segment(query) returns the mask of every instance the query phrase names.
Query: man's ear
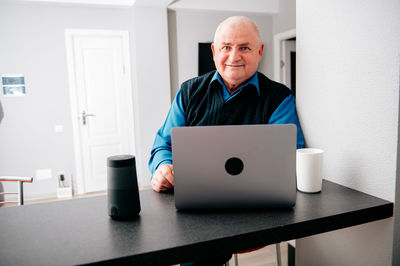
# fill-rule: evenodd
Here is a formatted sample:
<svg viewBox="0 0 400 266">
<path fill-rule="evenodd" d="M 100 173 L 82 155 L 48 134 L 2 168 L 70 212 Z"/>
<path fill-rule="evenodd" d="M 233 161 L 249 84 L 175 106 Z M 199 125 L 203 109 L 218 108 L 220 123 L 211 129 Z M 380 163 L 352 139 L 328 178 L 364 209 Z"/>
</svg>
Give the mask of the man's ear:
<svg viewBox="0 0 400 266">
<path fill-rule="evenodd" d="M 211 45 L 211 46 L 213 57 L 215 57 L 215 47 L 213 42 Z"/>
<path fill-rule="evenodd" d="M 259 51 L 258 51 L 260 56 L 262 57 L 264 48 L 264 44 L 262 42 L 259 49 Z"/>
</svg>

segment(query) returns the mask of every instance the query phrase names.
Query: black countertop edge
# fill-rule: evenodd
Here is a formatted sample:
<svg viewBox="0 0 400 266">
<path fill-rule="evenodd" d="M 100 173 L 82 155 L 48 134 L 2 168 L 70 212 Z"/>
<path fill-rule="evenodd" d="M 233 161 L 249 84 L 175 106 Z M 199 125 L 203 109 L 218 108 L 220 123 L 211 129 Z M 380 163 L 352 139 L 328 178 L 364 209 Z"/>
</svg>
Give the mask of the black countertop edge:
<svg viewBox="0 0 400 266">
<path fill-rule="evenodd" d="M 262 247 L 272 244 L 314 235 L 363 224 L 391 217 L 393 216 L 393 203 L 389 202 L 384 205 L 369 208 L 351 212 L 294 224 L 280 226 L 276 228 L 272 228 L 261 231 L 198 243 L 188 246 L 156 251 L 157 254 L 150 252 L 147 254 L 141 254 L 140 257 L 132 256 L 94 263 L 89 265 L 164 265 L 178 264 L 184 261 L 190 261 L 200 257 L 203 258 L 223 253 L 233 253 L 255 248 Z"/>
<path fill-rule="evenodd" d="M 203 258 L 223 253 L 233 253 L 255 248 L 261 247 L 280 242 L 314 235 L 359 225 L 392 217 L 394 205 L 393 203 L 354 189 L 346 187 L 349 190 L 353 190 L 372 197 L 381 202 L 377 206 L 338 214 L 326 217 L 289 224 L 254 232 L 202 242 L 182 247 L 178 247 L 162 250 L 158 250 L 144 254 L 130 256 L 91 263 L 85 265 L 165 265 L 178 264 L 184 261 L 192 261 L 199 257 Z M 327 184 L 331 183 L 337 185 L 335 182 L 324 180 Z"/>
</svg>

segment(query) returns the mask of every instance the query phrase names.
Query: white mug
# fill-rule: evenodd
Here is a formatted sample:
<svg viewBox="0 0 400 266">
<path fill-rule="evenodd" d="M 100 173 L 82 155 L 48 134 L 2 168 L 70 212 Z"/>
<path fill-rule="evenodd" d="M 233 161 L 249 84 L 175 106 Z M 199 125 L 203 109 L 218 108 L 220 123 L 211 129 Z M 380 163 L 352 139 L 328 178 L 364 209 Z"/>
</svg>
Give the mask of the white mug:
<svg viewBox="0 0 400 266">
<path fill-rule="evenodd" d="M 310 193 L 315 193 L 321 191 L 322 187 L 323 171 L 323 150 L 319 149 L 311 148 L 305 148 L 303 149 L 298 149 L 296 153 L 296 167 L 297 185 L 297 189 L 300 191 Z"/>
</svg>

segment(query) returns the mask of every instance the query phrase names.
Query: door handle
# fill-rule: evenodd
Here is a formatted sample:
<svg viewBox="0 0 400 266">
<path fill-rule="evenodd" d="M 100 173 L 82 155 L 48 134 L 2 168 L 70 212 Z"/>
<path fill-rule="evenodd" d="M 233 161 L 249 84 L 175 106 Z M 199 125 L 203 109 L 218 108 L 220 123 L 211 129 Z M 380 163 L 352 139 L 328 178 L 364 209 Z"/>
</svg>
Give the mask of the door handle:
<svg viewBox="0 0 400 266">
<path fill-rule="evenodd" d="M 95 116 L 95 114 L 87 114 L 86 111 L 83 111 L 82 114 L 82 119 L 83 125 L 86 125 L 86 117 L 91 116 Z"/>
</svg>

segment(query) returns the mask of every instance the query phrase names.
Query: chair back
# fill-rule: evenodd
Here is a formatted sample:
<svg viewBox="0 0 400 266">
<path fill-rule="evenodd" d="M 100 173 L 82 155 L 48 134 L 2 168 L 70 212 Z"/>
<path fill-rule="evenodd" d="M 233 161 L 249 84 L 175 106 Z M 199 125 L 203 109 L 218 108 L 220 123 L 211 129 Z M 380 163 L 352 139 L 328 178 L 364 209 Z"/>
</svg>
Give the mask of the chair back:
<svg viewBox="0 0 400 266">
<path fill-rule="evenodd" d="M 19 205 L 24 205 L 24 197 L 23 184 L 26 183 L 32 183 L 34 178 L 30 177 L 12 176 L 0 176 L 0 182 L 8 182 L 15 182 L 17 185 L 17 191 L 11 192 L 4 191 L 4 188 L 1 183 L 0 184 L 0 206 L 7 203 L 16 203 Z M 17 195 L 17 199 L 15 200 L 10 200 L 6 199 L 5 195 Z"/>
</svg>

